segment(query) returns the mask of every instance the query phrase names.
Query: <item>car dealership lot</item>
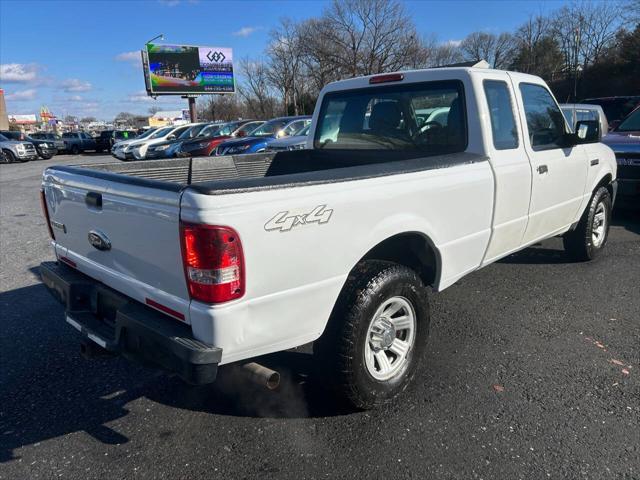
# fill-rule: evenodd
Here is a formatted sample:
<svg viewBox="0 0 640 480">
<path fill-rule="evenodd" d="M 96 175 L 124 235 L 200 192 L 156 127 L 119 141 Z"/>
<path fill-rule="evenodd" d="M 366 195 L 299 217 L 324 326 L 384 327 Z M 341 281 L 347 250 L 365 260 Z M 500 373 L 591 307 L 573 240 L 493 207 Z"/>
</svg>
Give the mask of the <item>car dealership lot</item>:
<svg viewBox="0 0 640 480">
<path fill-rule="evenodd" d="M 39 178 L 45 165 L 115 161 L 106 155 L 58 156 L 52 160 L 0 166 L 1 241 L 0 306 L 3 328 L 0 349 L 0 478 L 200 478 L 358 478 L 368 475 L 374 478 L 635 478 L 639 477 L 640 383 L 640 223 L 638 212 L 617 216 L 603 257 L 593 263 L 568 263 L 558 238 L 516 254 L 468 277 L 441 294 L 432 294 L 432 323 L 429 353 L 413 388 L 391 406 L 367 412 L 344 411 L 309 380 L 309 355 L 304 351 L 275 355 L 264 362 L 278 367 L 286 378 L 280 392 L 266 392 L 231 378 L 216 387 L 188 388 L 178 380 L 158 375 L 120 359 L 85 361 L 79 354 L 79 337 L 64 321 L 62 308 L 39 283 L 36 269 L 41 261 L 52 258 L 38 199 Z"/>
</svg>

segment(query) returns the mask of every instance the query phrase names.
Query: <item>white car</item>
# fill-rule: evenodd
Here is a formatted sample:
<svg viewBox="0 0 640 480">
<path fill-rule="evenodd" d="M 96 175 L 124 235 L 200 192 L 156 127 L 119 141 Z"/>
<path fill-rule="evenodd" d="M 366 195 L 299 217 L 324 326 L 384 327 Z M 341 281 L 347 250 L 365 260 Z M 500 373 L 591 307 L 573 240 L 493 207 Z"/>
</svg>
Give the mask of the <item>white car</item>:
<svg viewBox="0 0 640 480">
<path fill-rule="evenodd" d="M 129 147 L 132 143 L 140 141 L 149 137 L 157 131 L 156 127 L 147 130 L 140 135 L 132 139 L 119 141 L 114 144 L 111 150 L 112 155 L 117 158 L 121 160 L 128 160 L 133 159 L 133 155 Z"/>
<path fill-rule="evenodd" d="M 145 159 L 147 151 L 150 146 L 177 139 L 181 134 L 193 126 L 192 124 L 187 124 L 185 125 L 175 126 L 160 128 L 153 134 L 143 140 L 135 141 L 129 145 L 130 152 L 135 160 L 141 160 Z"/>
<path fill-rule="evenodd" d="M 274 378 L 250 361 L 256 357 L 313 342 L 319 371 L 336 392 L 357 407 L 368 408 L 388 401 L 407 387 L 417 368 L 434 368 L 420 363 L 425 354 L 430 319 L 427 286 L 441 292 L 469 273 L 549 237 L 562 235 L 567 255 L 584 261 L 596 257 L 605 248 L 616 189 L 616 161 L 611 149 L 599 142 L 598 129 L 579 122 L 573 134 L 546 84 L 536 76 L 488 69 L 459 67 L 409 71 L 344 80 L 327 85 L 319 95 L 305 149 L 273 153 L 150 161 L 132 170 L 129 165 L 59 166 L 46 169 L 43 178 L 44 205 L 57 261 L 41 264 L 42 281 L 66 306 L 65 320 L 81 333 L 86 350 L 100 348 L 157 365 L 194 384 L 213 382 L 219 366 L 237 364 L 272 386 Z M 417 123 L 416 108 L 448 108 L 446 122 Z"/>
</svg>

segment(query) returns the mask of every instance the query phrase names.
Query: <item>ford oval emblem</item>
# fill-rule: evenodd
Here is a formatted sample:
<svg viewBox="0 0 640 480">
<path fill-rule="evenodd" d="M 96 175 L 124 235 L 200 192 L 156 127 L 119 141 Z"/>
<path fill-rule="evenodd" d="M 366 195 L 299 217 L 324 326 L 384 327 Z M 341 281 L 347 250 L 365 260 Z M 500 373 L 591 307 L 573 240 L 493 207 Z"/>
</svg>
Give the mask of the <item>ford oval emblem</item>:
<svg viewBox="0 0 640 480">
<path fill-rule="evenodd" d="M 111 249 L 111 243 L 107 236 L 103 233 L 99 231 L 95 230 L 91 230 L 88 234 L 88 240 L 91 245 L 95 248 L 102 251 L 106 251 Z"/>
</svg>

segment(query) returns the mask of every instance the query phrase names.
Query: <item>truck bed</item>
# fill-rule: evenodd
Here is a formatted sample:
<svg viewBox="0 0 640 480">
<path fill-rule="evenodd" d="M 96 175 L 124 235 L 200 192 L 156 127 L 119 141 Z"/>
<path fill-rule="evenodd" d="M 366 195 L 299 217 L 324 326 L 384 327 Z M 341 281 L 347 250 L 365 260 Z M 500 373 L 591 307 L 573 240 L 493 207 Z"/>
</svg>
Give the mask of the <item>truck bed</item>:
<svg viewBox="0 0 640 480">
<path fill-rule="evenodd" d="M 129 184 L 174 191 L 179 191 L 189 186 L 198 192 L 211 195 L 218 194 L 240 193 L 248 191 L 345 181 L 455 166 L 488 160 L 483 156 L 469 152 L 407 158 L 407 152 L 392 151 L 384 152 L 300 150 L 298 151 L 266 153 L 234 156 L 206 157 L 68 166 L 56 166 L 50 168 L 60 171 Z"/>
</svg>

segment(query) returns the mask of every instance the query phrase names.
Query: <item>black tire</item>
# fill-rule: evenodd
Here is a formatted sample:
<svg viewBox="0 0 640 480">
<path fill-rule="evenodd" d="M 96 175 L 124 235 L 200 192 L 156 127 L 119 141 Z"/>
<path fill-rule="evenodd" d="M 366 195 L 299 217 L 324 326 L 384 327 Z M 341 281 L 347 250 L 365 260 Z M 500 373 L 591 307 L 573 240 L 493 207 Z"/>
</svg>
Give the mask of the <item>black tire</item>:
<svg viewBox="0 0 640 480">
<path fill-rule="evenodd" d="M 78 155 L 80 153 L 80 149 L 77 145 L 73 145 L 70 150 L 70 153 L 73 155 Z"/>
<path fill-rule="evenodd" d="M 9 150 L 3 150 L 4 156 L 3 154 L 2 161 L 3 159 L 2 163 L 13 163 L 17 160 L 15 160 L 15 155 Z"/>
<path fill-rule="evenodd" d="M 587 261 L 595 259 L 603 250 L 607 242 L 611 217 L 612 203 L 609 191 L 604 187 L 600 187 L 594 193 L 588 206 L 578 224 L 574 230 L 565 234 L 563 238 L 563 242 L 565 250 L 570 257 L 577 261 Z M 599 213 L 603 213 L 604 224 L 600 238 L 594 235 L 594 223 L 599 222 L 596 216 L 602 217 Z"/>
<path fill-rule="evenodd" d="M 369 409 L 389 401 L 407 388 L 426 349 L 429 326 L 429 313 L 427 290 L 418 275 L 412 270 L 404 266 L 384 261 L 371 260 L 362 262 L 352 270 L 334 308 L 324 333 L 314 345 L 314 358 L 319 376 L 334 389 L 340 398 L 356 408 Z M 398 298 L 406 300 L 413 310 L 415 317 L 412 345 L 402 362 L 398 364 L 399 369 L 393 377 L 384 380 L 376 379 L 370 372 L 365 357 L 370 340 L 370 327 L 378 310 L 388 302 Z M 394 332 L 392 338 L 403 333 Z M 377 361 L 371 357 L 372 366 Z"/>
<path fill-rule="evenodd" d="M 42 155 L 39 157 L 43 160 L 48 160 L 54 157 L 52 156 L 54 155 Z"/>
</svg>

